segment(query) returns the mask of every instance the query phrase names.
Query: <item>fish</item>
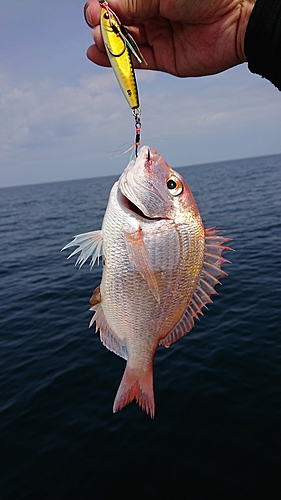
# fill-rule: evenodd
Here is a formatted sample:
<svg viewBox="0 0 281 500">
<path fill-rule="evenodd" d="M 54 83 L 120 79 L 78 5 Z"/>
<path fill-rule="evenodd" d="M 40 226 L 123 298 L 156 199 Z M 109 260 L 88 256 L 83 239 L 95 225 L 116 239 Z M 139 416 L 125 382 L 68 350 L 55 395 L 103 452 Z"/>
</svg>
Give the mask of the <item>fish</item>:
<svg viewBox="0 0 281 500">
<path fill-rule="evenodd" d="M 126 360 L 126 367 L 113 404 L 113 413 L 117 412 L 134 400 L 152 419 L 155 415 L 155 408 L 153 382 L 153 358 L 158 346 L 169 346 L 191 331 L 194 325 L 194 319 L 203 314 L 202 310 L 207 304 L 212 302 L 211 295 L 217 294 L 215 287 L 226 274 L 221 267 L 227 261 L 222 255 L 223 250 L 231 250 L 225 244 L 231 240 L 214 227 L 205 229 L 197 204 L 187 184 L 181 175 L 172 169 L 156 149 L 142 146 L 138 156 L 131 160 L 111 190 L 101 229 L 78 235 L 62 249 L 77 246 L 68 258 L 77 255 L 76 264 L 81 267 L 90 257 L 91 268 L 101 256 L 103 263 L 102 280 L 90 299 L 91 310 L 95 311 L 89 326 L 95 323 L 102 342 L 108 349 Z"/>
</svg>

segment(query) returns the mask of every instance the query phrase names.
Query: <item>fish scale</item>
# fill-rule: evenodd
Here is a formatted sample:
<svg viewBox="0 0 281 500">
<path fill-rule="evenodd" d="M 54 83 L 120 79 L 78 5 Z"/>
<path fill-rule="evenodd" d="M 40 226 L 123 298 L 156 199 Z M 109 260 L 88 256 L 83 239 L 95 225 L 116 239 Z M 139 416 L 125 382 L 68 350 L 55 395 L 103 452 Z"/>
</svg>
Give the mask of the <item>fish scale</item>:
<svg viewBox="0 0 281 500">
<path fill-rule="evenodd" d="M 75 245 L 79 246 L 70 256 L 78 254 L 77 264 L 83 265 L 87 258 L 92 257 L 91 266 L 102 254 L 104 263 L 101 284 L 95 291 L 90 302 L 95 313 L 90 324 L 96 323 L 96 330 L 100 331 L 101 340 L 106 347 L 128 361 L 114 401 L 113 412 L 118 411 L 134 399 L 153 419 L 155 411 L 153 387 L 153 358 L 158 345 L 168 346 L 190 331 L 205 305 L 212 302 L 210 295 L 216 294 L 215 287 L 226 273 L 220 267 L 226 262 L 221 253 L 229 248 L 223 245 L 230 240 L 213 228 L 205 229 L 198 208 L 190 190 L 182 177 L 169 166 L 158 152 L 145 146 L 139 151 L 139 156 L 131 161 L 112 188 L 101 230 L 76 236 L 65 248 Z"/>
</svg>

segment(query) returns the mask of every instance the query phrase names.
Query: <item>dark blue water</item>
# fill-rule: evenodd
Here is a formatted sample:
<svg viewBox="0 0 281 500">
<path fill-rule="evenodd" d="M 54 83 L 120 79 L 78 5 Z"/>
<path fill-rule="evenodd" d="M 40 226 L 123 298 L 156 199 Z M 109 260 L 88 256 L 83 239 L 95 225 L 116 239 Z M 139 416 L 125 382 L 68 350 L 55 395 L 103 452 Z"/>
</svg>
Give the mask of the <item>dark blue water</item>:
<svg viewBox="0 0 281 500">
<path fill-rule="evenodd" d="M 232 246 L 236 251 L 224 253 L 233 263 L 223 266 L 230 276 L 222 280 L 218 296 L 192 332 L 167 349 L 159 347 L 154 362 L 156 417 L 153 422 L 134 402 L 117 414 L 112 415 L 112 405 L 126 362 L 103 347 L 93 329 L 87 329 L 91 314 L 88 310 L 88 299 L 100 281 L 101 269 L 95 266 L 91 273 L 87 265 L 80 270 L 59 251 L 76 234 L 100 228 L 109 192 L 115 177 L 0 189 L 0 347 L 1 351 L 0 454 L 0 498 L 38 500 L 133 498 L 234 499 L 280 499 L 280 428 L 281 234 L 280 227 L 281 155 L 265 157 L 185 168 L 181 170 L 196 199 L 206 226 L 215 225 L 233 238 Z"/>
</svg>

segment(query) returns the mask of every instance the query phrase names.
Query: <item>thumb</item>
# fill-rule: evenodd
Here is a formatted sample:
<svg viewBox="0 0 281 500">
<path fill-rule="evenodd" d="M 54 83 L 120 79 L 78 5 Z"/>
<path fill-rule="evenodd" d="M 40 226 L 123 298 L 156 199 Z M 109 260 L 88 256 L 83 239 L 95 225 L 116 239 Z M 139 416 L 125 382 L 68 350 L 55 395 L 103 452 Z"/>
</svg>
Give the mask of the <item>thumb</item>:
<svg viewBox="0 0 281 500">
<path fill-rule="evenodd" d="M 117 14 L 121 21 L 125 24 L 135 25 L 140 24 L 155 16 L 158 12 L 159 8 L 159 0 L 109 0 L 108 3 L 110 8 Z"/>
</svg>

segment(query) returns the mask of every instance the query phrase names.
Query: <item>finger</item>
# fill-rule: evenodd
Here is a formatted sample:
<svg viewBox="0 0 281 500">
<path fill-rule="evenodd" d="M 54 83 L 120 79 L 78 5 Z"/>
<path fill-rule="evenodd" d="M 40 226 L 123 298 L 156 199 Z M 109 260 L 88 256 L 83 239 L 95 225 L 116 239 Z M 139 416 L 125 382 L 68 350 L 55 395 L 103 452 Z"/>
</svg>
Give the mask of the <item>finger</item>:
<svg viewBox="0 0 281 500">
<path fill-rule="evenodd" d="M 122 23 L 135 26 L 140 24 L 158 14 L 158 2 L 154 0 L 109 0 L 109 5 L 112 9 L 118 16 L 122 22 Z"/>
<path fill-rule="evenodd" d="M 110 7 L 117 15 L 123 24 L 134 25 L 134 26 L 138 25 L 154 16 L 158 13 L 158 3 L 153 0 L 139 0 L 135 1 L 125 0 L 111 0 L 108 2 Z M 88 25 L 93 28 L 99 24 L 100 10 L 100 6 L 97 0 L 88 0 L 84 7 L 84 13 L 85 19 Z"/>
<path fill-rule="evenodd" d="M 94 27 L 93 36 L 95 44 L 89 47 L 87 53 L 87 57 L 93 62 L 101 66 L 108 67 L 110 64 L 105 49 L 100 27 L 99 23 L 100 19 L 100 7 L 97 0 L 88 0 L 84 8 L 84 14 L 86 22 L 90 27 Z M 125 26 L 138 44 L 143 55 L 148 64 L 146 65 L 142 63 L 141 64 L 132 56 L 134 68 L 157 69 L 152 49 L 147 44 L 147 38 L 144 26 Z M 147 24 L 151 24 L 149 20 Z"/>
<path fill-rule="evenodd" d="M 147 40 L 146 33 L 143 27 L 127 27 L 126 25 L 126 28 L 132 36 L 137 44 L 140 46 L 142 45 L 143 46 L 147 45 Z M 100 26 L 99 25 L 94 28 L 93 33 L 93 37 L 94 41 L 97 46 L 101 51 L 105 51 L 103 39 Z"/>
<path fill-rule="evenodd" d="M 135 42 L 140 46 L 148 45 L 148 42 L 145 28 L 143 25 L 137 26 L 139 27 L 125 25 L 125 27 L 130 34 L 134 39 Z"/>
<path fill-rule="evenodd" d="M 100 12 L 101 10 L 97 0 L 92 1 L 90 0 L 84 5 L 84 14 L 85 20 L 89 27 L 96 28 L 100 23 Z M 143 44 L 147 43 L 146 34 L 143 26 L 126 26 L 126 27 L 133 37 L 138 44 Z M 100 49 L 99 39 L 96 40 Z"/>
<path fill-rule="evenodd" d="M 105 52 L 105 48 L 100 26 L 96 26 L 93 33 L 93 38 L 95 43 L 97 47 L 101 52 Z"/>
<path fill-rule="evenodd" d="M 147 62 L 147 66 L 143 63 L 139 63 L 132 54 L 132 59 L 133 65 L 135 69 L 145 69 L 156 70 L 158 69 L 156 65 L 152 49 L 146 46 L 145 47 L 141 47 L 141 51 L 144 57 Z M 89 47 L 87 52 L 87 56 L 89 60 L 98 65 L 105 67 L 109 67 L 110 63 L 107 54 L 104 52 L 99 50 L 99 48 L 94 44 Z"/>
<path fill-rule="evenodd" d="M 88 59 L 99 66 L 108 67 L 110 66 L 110 63 L 108 57 L 106 53 L 102 51 L 94 44 L 89 47 L 87 51 L 87 55 Z"/>
<path fill-rule="evenodd" d="M 86 22 L 90 28 L 93 28 L 99 24 L 100 20 L 100 11 L 101 9 L 99 4 L 97 0 L 91 1 L 93 0 L 88 0 L 90 1 L 87 1 L 84 7 L 84 17 Z"/>
</svg>

